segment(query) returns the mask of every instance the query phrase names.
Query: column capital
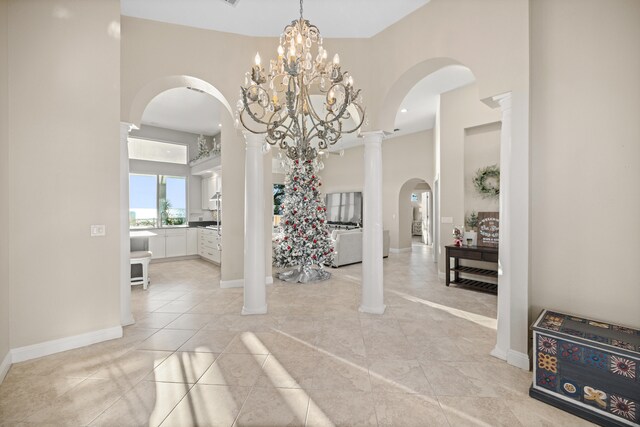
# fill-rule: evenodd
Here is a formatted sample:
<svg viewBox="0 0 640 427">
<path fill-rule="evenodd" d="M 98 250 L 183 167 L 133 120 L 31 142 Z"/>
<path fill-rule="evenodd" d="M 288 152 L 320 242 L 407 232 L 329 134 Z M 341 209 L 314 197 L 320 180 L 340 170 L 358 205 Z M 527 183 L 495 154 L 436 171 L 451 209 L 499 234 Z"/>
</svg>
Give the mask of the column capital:
<svg viewBox="0 0 640 427">
<path fill-rule="evenodd" d="M 260 147 L 265 141 L 265 136 L 262 134 L 258 134 L 245 130 L 243 131 L 242 131 L 245 141 L 246 145 L 249 147 Z"/>
<path fill-rule="evenodd" d="M 138 128 L 134 124 L 126 122 L 120 122 L 120 138 L 121 142 L 123 142 L 128 143 L 127 138 L 129 134 L 130 131 Z"/>
<path fill-rule="evenodd" d="M 501 110 L 505 111 L 503 110 L 511 109 L 512 105 L 512 92 L 508 92 L 492 97 L 492 100 L 496 102 L 500 105 Z"/>
<path fill-rule="evenodd" d="M 382 140 L 386 137 L 386 133 L 384 131 L 380 130 L 374 130 L 372 131 L 360 132 L 359 137 L 364 139 L 365 143 L 370 142 L 382 142 Z"/>
</svg>

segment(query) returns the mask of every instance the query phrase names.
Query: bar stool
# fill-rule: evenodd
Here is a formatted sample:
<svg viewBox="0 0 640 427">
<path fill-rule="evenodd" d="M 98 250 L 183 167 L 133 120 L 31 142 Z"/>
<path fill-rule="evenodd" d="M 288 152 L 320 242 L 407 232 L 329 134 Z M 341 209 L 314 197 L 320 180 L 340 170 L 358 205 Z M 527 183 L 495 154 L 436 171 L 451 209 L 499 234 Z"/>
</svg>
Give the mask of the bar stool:
<svg viewBox="0 0 640 427">
<path fill-rule="evenodd" d="M 130 265 L 138 264 L 142 265 L 142 277 L 131 277 L 131 285 L 137 285 L 142 284 L 144 290 L 146 290 L 149 282 L 148 273 L 148 267 L 152 256 L 152 252 L 148 251 L 134 251 L 130 253 Z"/>
</svg>

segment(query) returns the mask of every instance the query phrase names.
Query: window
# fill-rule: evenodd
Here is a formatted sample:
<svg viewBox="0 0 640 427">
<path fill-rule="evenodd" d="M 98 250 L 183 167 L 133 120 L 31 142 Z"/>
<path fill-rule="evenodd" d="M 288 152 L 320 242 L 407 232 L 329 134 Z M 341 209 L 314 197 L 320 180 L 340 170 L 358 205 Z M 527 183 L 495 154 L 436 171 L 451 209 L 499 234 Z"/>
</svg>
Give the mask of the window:
<svg viewBox="0 0 640 427">
<path fill-rule="evenodd" d="M 135 138 L 130 137 L 128 145 L 129 155 L 129 159 L 152 161 L 169 163 L 182 164 L 186 165 L 188 157 L 188 148 L 186 145 Z"/>
<path fill-rule="evenodd" d="M 187 177 L 156 175 L 130 174 L 130 227 L 158 227 L 186 224 L 187 204 Z"/>
</svg>

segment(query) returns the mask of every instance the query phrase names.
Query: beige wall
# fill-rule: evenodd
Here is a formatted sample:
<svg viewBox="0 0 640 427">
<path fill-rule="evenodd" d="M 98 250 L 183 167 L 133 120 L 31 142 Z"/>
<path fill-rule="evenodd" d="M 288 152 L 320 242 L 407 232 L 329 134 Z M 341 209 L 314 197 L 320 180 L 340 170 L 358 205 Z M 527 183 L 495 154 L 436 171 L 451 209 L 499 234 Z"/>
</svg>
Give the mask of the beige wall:
<svg viewBox="0 0 640 427">
<path fill-rule="evenodd" d="M 9 201 L 11 177 L 9 156 L 8 129 L 8 111 L 9 107 L 8 96 L 8 30 L 8 12 L 7 8 L 8 4 L 6 0 L 0 0 L 0 200 Z M 10 348 L 9 330 L 10 314 L 10 292 L 9 263 L 10 244 L 7 227 L 3 237 L 0 241 L 0 364 L 4 360 Z M 11 224 L 11 209 L 0 209 L 0 221 L 6 226 Z M 0 382 L 2 379 L 2 372 L 0 372 Z"/>
<path fill-rule="evenodd" d="M 465 220 L 472 211 L 481 212 L 499 212 L 499 202 L 498 198 L 483 198 L 481 194 L 476 190 L 473 179 L 479 169 L 492 165 L 500 165 L 500 130 L 501 126 L 500 122 L 496 122 L 471 128 L 465 130 L 464 151 L 464 200 Z"/>
<path fill-rule="evenodd" d="M 528 84 L 528 0 L 431 0 L 430 2 L 371 39 L 372 45 L 364 58 L 370 63 L 373 74 L 370 87 L 364 92 L 372 129 L 381 128 L 390 132 L 402 99 L 414 84 L 426 76 L 425 72 L 433 65 L 442 67 L 433 60 L 450 63 L 460 63 L 470 68 L 478 82 L 478 98 L 483 99 L 514 90 L 525 91 Z"/>
<path fill-rule="evenodd" d="M 384 140 L 382 144 L 383 174 L 383 228 L 390 230 L 390 247 L 395 249 L 411 247 L 410 237 L 400 242 L 399 235 L 399 225 L 401 221 L 399 197 L 400 191 L 404 184 L 411 180 L 422 180 L 432 186 L 434 174 L 433 143 L 433 131 L 431 130 Z M 324 193 L 351 191 L 362 191 L 364 178 L 363 147 L 348 149 L 342 157 L 332 155 L 324 161 L 326 167 L 321 173 Z M 408 201 L 402 204 L 406 211 L 411 205 Z"/>
<path fill-rule="evenodd" d="M 7 202 L 14 214 L 7 228 L 11 245 L 11 347 L 15 348 L 119 325 L 119 106 L 120 86 L 119 2 L 115 0 L 94 2 L 33 0 L 25 1 L 11 0 L 8 7 L 9 59 L 9 132 L 12 193 Z M 90 238 L 90 224 L 106 224 L 106 237 Z"/>
<path fill-rule="evenodd" d="M 636 0 L 538 0 L 531 3 L 531 288 L 532 316 L 544 307 L 604 320 L 640 327 L 640 286 L 636 267 L 640 258 L 640 189 L 640 120 L 640 3 Z"/>
<path fill-rule="evenodd" d="M 464 184 L 465 173 L 464 168 L 465 150 L 465 139 L 466 129 L 500 121 L 500 112 L 496 109 L 492 109 L 479 100 L 477 84 L 473 84 L 445 93 L 441 95 L 439 128 L 440 132 L 439 150 L 440 156 L 440 216 L 454 218 L 452 223 L 440 224 L 439 253 L 439 271 L 444 273 L 444 246 L 452 243 L 453 239 L 452 234 L 453 226 L 464 226 L 465 197 Z"/>
</svg>

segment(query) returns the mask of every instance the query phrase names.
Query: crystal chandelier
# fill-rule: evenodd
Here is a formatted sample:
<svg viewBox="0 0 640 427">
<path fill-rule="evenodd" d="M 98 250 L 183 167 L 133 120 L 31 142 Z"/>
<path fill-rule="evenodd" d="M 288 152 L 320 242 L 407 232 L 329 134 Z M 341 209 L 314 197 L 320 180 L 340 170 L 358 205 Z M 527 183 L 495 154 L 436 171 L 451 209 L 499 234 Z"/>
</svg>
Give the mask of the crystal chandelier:
<svg viewBox="0 0 640 427">
<path fill-rule="evenodd" d="M 266 135 L 266 142 L 280 147 L 290 159 L 312 160 L 316 158 L 319 150 L 325 150 L 339 140 L 343 134 L 352 133 L 358 130 L 364 122 L 365 113 L 362 103 L 360 91 L 355 89 L 353 78 L 348 71 L 341 71 L 339 55 L 335 54 L 331 63 L 327 62 L 328 53 L 323 46 L 323 41 L 318 28 L 303 18 L 303 0 L 300 0 L 300 18 L 284 28 L 277 51 L 277 59 L 270 60 L 268 74 L 262 66 L 259 52 L 255 58 L 255 64 L 245 77 L 245 84 L 241 88 L 241 98 L 238 102 L 238 120 L 249 132 Z M 315 107 L 313 99 L 321 99 L 322 106 Z"/>
</svg>

